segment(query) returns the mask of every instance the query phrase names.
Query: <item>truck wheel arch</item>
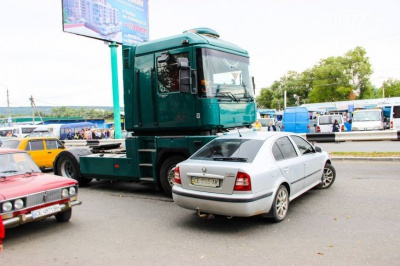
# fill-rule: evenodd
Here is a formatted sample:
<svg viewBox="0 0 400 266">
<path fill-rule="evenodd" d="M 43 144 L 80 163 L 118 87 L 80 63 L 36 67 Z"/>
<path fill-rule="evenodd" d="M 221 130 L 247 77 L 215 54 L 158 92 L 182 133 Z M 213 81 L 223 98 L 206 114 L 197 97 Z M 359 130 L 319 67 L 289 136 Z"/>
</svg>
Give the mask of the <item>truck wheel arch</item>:
<svg viewBox="0 0 400 266">
<path fill-rule="evenodd" d="M 91 181 L 91 178 L 85 178 L 81 176 L 80 171 L 80 167 L 79 160 L 80 156 L 84 156 L 87 155 L 92 154 L 88 148 L 78 148 L 74 149 L 69 149 L 62 152 L 58 154 L 54 162 L 54 174 L 57 175 L 63 176 L 74 179 L 78 181 L 80 185 L 85 185 Z M 67 174 L 64 172 L 63 167 L 65 168 L 67 163 L 71 171 Z"/>
</svg>

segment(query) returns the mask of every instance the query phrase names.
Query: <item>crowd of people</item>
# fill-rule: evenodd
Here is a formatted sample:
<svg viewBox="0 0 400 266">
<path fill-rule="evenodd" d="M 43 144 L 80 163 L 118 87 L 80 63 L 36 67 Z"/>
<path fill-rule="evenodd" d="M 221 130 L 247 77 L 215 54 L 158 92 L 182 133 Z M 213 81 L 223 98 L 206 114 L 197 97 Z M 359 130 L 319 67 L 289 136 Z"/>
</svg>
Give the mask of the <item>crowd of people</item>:
<svg viewBox="0 0 400 266">
<path fill-rule="evenodd" d="M 107 129 L 91 128 L 93 129 L 87 128 L 83 128 L 79 131 L 80 130 L 75 130 L 75 132 L 72 132 L 72 130 L 69 130 L 67 137 L 68 140 L 81 140 L 86 139 L 84 140 L 99 139 L 114 139 L 115 137 L 115 132 L 114 127 L 109 128 L 111 129 L 105 128 Z"/>
</svg>

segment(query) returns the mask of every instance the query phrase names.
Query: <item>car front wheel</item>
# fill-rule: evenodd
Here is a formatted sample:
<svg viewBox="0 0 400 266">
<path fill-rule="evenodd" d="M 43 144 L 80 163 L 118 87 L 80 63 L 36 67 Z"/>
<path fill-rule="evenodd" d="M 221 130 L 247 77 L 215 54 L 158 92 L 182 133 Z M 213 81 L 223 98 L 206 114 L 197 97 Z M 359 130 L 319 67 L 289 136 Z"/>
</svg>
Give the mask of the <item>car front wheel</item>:
<svg viewBox="0 0 400 266">
<path fill-rule="evenodd" d="M 323 173 L 321 179 L 321 185 L 320 183 L 317 187 L 321 189 L 326 189 L 330 187 L 334 182 L 335 181 L 336 173 L 335 169 L 331 164 L 327 163 L 326 163 L 324 167 Z"/>
<path fill-rule="evenodd" d="M 72 214 L 72 210 L 71 208 L 67 210 L 62 212 L 55 215 L 55 217 L 58 223 L 59 222 L 66 222 L 70 220 Z"/>
</svg>

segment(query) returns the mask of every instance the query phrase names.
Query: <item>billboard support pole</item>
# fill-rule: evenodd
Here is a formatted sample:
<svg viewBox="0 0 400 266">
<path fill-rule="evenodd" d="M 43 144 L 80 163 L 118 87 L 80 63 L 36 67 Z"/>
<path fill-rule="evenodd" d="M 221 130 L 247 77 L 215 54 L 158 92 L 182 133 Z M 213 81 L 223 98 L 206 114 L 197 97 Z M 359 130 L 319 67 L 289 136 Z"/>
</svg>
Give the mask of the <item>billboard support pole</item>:
<svg viewBox="0 0 400 266">
<path fill-rule="evenodd" d="M 117 139 L 121 138 L 121 119 L 120 115 L 119 94 L 118 74 L 117 57 L 117 49 L 118 45 L 116 42 L 112 42 L 109 44 L 111 55 L 111 62 L 112 82 L 113 96 L 114 118 L 114 124 L 115 138 Z"/>
</svg>

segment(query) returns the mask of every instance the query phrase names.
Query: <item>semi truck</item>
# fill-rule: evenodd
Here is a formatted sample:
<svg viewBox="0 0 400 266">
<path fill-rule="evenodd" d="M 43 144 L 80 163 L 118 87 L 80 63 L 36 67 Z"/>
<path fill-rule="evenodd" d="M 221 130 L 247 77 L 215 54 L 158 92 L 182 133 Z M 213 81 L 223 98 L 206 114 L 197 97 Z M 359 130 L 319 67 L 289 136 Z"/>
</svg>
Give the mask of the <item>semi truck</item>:
<svg viewBox="0 0 400 266">
<path fill-rule="evenodd" d="M 140 182 L 152 182 L 158 190 L 163 190 L 167 195 L 171 195 L 175 165 L 186 159 L 201 147 L 220 134 L 239 128 L 248 128 L 255 122 L 257 109 L 254 98 L 253 81 L 249 71 L 249 55 L 247 51 L 231 43 L 219 39 L 219 34 L 214 30 L 206 28 L 196 28 L 171 37 L 135 44 L 122 46 L 125 128 L 131 134 L 124 140 L 125 148 L 124 152 L 105 149 L 71 148 L 60 153 L 54 161 L 54 174 L 74 178 L 82 185 L 88 184 L 92 179 L 103 180 L 114 180 Z"/>
</svg>

